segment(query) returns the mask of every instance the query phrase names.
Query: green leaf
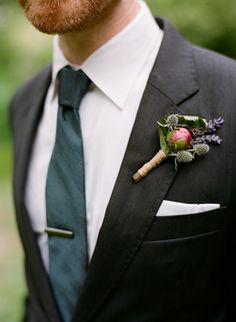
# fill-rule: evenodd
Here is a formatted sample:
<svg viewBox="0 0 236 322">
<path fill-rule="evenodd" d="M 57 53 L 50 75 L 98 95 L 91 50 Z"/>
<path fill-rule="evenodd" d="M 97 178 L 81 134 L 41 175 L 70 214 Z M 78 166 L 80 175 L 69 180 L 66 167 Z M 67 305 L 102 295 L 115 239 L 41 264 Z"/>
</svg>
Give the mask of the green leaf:
<svg viewBox="0 0 236 322">
<path fill-rule="evenodd" d="M 164 132 L 167 130 L 168 131 L 168 129 L 166 129 L 166 128 L 159 125 L 158 130 L 159 131 L 160 143 L 161 148 L 166 155 L 170 154 L 169 153 L 169 149 L 168 145 L 166 141 L 166 136 Z"/>
<path fill-rule="evenodd" d="M 178 124 L 180 125 L 184 125 L 190 128 L 191 129 L 201 128 L 202 129 L 206 129 L 207 125 L 207 123 L 206 119 L 196 116 L 191 116 L 176 114 L 176 115 L 178 118 Z"/>
</svg>

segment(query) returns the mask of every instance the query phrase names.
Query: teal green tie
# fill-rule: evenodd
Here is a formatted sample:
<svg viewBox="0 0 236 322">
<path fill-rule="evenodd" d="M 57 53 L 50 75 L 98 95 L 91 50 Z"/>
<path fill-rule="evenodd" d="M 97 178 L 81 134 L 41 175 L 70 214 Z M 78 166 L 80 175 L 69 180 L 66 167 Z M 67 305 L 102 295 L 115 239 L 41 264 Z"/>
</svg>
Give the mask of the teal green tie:
<svg viewBox="0 0 236 322">
<path fill-rule="evenodd" d="M 77 301 L 86 275 L 88 262 L 86 230 L 86 216 L 84 170 L 83 144 L 80 124 L 79 109 L 80 103 L 88 88 L 89 83 L 89 79 L 81 70 L 75 71 L 66 67 L 61 70 L 58 75 L 59 83 L 59 107 L 57 119 L 57 126 L 56 139 L 49 167 L 46 188 L 47 231 L 49 235 L 49 276 L 55 297 L 64 322 L 70 322 Z"/>
</svg>

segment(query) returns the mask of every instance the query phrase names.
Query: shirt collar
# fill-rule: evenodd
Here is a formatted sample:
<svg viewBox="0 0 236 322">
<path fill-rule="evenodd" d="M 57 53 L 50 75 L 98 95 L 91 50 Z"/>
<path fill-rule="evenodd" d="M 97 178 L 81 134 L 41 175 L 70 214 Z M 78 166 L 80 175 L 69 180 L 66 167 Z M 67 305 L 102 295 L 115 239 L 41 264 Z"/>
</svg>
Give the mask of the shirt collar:
<svg viewBox="0 0 236 322">
<path fill-rule="evenodd" d="M 156 46 L 160 46 L 163 35 L 163 31 L 159 28 L 152 15 L 148 7 L 143 1 L 139 1 L 140 6 L 140 10 L 137 16 L 119 33 L 88 57 L 84 63 L 80 66 L 73 66 L 64 56 L 59 46 L 58 36 L 54 36 L 53 49 L 53 82 L 56 89 L 56 78 L 59 70 L 67 65 L 69 65 L 76 69 L 82 69 L 92 81 L 118 108 L 123 109 L 127 98 L 131 89 L 135 83 L 135 80 L 148 58 L 150 54 Z"/>
</svg>

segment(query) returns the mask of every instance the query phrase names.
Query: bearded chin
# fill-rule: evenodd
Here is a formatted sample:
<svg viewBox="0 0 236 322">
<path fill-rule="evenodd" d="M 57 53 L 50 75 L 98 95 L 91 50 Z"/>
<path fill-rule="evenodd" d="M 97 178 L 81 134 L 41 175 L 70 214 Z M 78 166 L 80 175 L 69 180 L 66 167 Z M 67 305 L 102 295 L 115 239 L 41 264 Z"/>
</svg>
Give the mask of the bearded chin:
<svg viewBox="0 0 236 322">
<path fill-rule="evenodd" d="M 73 31 L 80 31 L 95 23 L 104 15 L 111 4 L 121 0 L 46 0 L 18 0 L 24 8 L 26 17 L 37 29 L 44 33 L 51 34 L 62 34 Z"/>
<path fill-rule="evenodd" d="M 70 7 L 63 7 L 58 4 L 58 1 L 46 2 L 40 5 L 36 5 L 36 0 L 34 3 L 26 0 L 20 0 L 23 4 L 25 11 L 25 15 L 35 28 L 44 33 L 49 34 L 60 34 L 72 31 L 81 29 L 81 25 L 84 19 L 85 22 L 84 12 L 79 8 L 75 6 L 73 9 Z M 76 10 L 80 13 L 76 15 Z"/>
<path fill-rule="evenodd" d="M 99 14 L 98 13 L 96 2 L 101 1 L 99 0 L 93 1 L 93 6 L 90 1 L 86 1 L 82 4 L 82 0 L 74 1 L 72 6 L 70 1 L 66 2 L 56 1 L 36 1 L 19 0 L 24 8 L 25 10 L 25 15 L 35 28 L 44 33 L 52 35 L 55 34 L 62 34 L 73 31 L 78 30 L 82 30 L 98 19 Z"/>
</svg>

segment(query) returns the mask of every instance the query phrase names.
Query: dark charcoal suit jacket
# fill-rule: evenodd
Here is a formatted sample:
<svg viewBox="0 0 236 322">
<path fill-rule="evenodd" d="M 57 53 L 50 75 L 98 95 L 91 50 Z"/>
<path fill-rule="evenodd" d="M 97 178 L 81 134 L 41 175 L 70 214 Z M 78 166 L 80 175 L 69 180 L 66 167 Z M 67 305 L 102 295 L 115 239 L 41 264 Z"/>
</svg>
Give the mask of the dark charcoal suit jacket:
<svg viewBox="0 0 236 322">
<path fill-rule="evenodd" d="M 73 322 L 231 322 L 236 321 L 235 306 L 235 260 L 236 152 L 235 136 L 236 114 L 236 63 L 232 60 L 209 51 L 193 46 L 187 42 L 165 21 L 158 19 L 159 24 L 165 33 L 163 43 L 147 84 L 118 177 L 109 203 L 93 257 L 90 263 L 86 280 L 74 314 Z M 22 87 L 16 94 L 11 102 L 10 115 L 14 141 L 14 194 L 17 220 L 25 254 L 25 267 L 29 293 L 26 303 L 26 322 L 57 322 L 61 321 L 41 258 L 35 235 L 32 230 L 24 201 L 25 184 L 31 152 L 37 127 L 42 113 L 45 96 L 50 82 L 51 68 L 47 67 Z M 180 166 L 177 173 L 174 168 L 173 161 L 166 161 L 138 184 L 133 183 L 132 174 L 156 153 L 159 148 L 156 120 L 161 120 L 166 113 L 180 113 L 190 115 L 198 115 L 210 119 L 221 115 L 226 121 L 220 132 L 223 142 L 220 146 L 212 146 L 209 154 L 200 158 L 189 164 Z M 189 203 L 221 203 L 220 209 L 199 214 L 167 217 L 155 217 L 163 199 Z"/>
</svg>

